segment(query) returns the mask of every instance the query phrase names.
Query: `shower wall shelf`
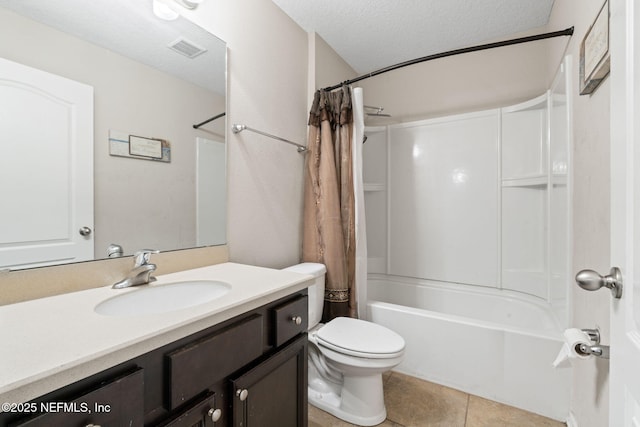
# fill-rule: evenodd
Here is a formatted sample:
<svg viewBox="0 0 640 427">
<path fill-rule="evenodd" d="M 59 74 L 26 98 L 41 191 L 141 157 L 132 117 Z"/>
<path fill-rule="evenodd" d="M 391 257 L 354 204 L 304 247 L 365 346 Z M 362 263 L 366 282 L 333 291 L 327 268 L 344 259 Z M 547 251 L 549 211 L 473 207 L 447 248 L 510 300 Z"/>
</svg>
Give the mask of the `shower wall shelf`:
<svg viewBox="0 0 640 427">
<path fill-rule="evenodd" d="M 566 174 L 552 174 L 551 179 L 553 185 L 556 186 L 566 186 L 568 183 L 568 178 Z"/>
<path fill-rule="evenodd" d="M 364 191 L 367 192 L 376 192 L 383 191 L 386 189 L 386 185 L 381 183 L 369 183 L 365 182 L 364 185 Z"/>
<path fill-rule="evenodd" d="M 546 94 L 528 101 L 501 109 L 501 174 L 503 178 L 501 182 L 501 285 L 503 289 L 515 290 L 547 299 L 549 298 L 547 275 L 549 264 L 548 258 L 549 228 L 549 198 L 548 193 L 550 177 L 548 164 L 549 142 L 548 96 Z"/>
<path fill-rule="evenodd" d="M 365 134 L 368 138 L 367 143 L 363 145 L 363 168 L 365 209 L 367 233 L 367 270 L 371 273 L 386 273 L 387 267 L 387 220 L 388 180 L 386 163 L 388 140 L 388 126 L 365 126 Z"/>
<path fill-rule="evenodd" d="M 530 187 L 544 187 L 548 184 L 549 178 L 547 175 L 537 175 L 533 176 L 512 178 L 506 178 L 502 180 L 502 187 L 521 187 L 525 188 Z M 551 174 L 551 181 L 552 185 L 557 186 L 567 185 L 567 174 Z"/>
<path fill-rule="evenodd" d="M 547 185 L 548 179 L 548 175 L 534 175 L 532 176 L 503 179 L 502 182 L 502 187 L 543 187 Z"/>
</svg>

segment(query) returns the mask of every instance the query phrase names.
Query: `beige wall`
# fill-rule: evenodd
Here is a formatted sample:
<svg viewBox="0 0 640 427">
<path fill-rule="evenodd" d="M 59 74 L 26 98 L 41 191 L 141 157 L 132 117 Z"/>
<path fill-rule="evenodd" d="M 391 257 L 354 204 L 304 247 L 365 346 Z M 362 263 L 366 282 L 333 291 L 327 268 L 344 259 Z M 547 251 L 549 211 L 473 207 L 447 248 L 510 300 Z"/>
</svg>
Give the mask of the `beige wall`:
<svg viewBox="0 0 640 427">
<path fill-rule="evenodd" d="M 126 257 L 109 259 L 14 271 L 0 270 L 0 305 L 11 304 L 34 299 L 104 286 L 111 285 L 125 277 L 133 266 L 133 257 Z M 221 245 L 192 249 L 188 249 L 161 253 L 153 256 L 151 261 L 157 265 L 156 275 L 161 275 L 221 263 L 228 261 L 227 245 Z"/>
<path fill-rule="evenodd" d="M 443 58 L 402 68 L 364 80 L 358 83 L 364 90 L 365 105 L 384 107 L 384 112 L 392 115 L 392 119 L 368 118 L 366 124 L 371 125 L 403 122 L 516 104 L 542 94 L 548 89 L 551 80 L 547 72 L 550 62 L 557 68 L 562 58 L 561 48 L 567 44 L 567 37 L 562 37 Z M 547 28 L 539 28 L 526 33 L 511 35 L 508 39 L 545 32 Z M 549 56 L 549 50 L 561 51 L 552 57 Z"/>
<path fill-rule="evenodd" d="M 580 44 L 602 5 L 604 0 L 563 0 L 555 2 L 548 28 L 562 28 L 573 25 L 576 30 L 566 51 L 573 56 L 574 85 L 573 90 L 573 177 L 574 181 L 573 204 L 573 272 L 586 268 L 594 269 L 602 273 L 608 272 L 610 265 L 610 215 L 609 210 L 610 186 L 609 147 L 610 142 L 609 111 L 610 93 L 609 80 L 605 80 L 591 96 L 580 96 L 578 85 L 579 54 Z M 573 369 L 573 380 L 571 404 L 571 411 L 578 427 L 599 427 L 608 425 L 609 365 L 607 360 L 592 358 L 576 365 Z M 600 328 L 604 345 L 609 343 L 609 307 L 611 298 L 609 292 L 589 292 L 582 290 L 572 283 L 570 287 L 573 306 L 573 326 L 583 328 Z"/>
<path fill-rule="evenodd" d="M 227 125 L 238 123 L 306 145 L 308 54 L 307 34 L 299 27 L 272 2 L 264 0 L 217 0 L 203 3 L 194 13 L 189 14 L 189 18 L 228 43 L 228 102 Z M 237 134 L 228 133 L 228 238 L 231 261 L 278 268 L 300 262 L 301 253 L 301 225 L 304 157 L 294 147 L 247 131 Z"/>
<path fill-rule="evenodd" d="M 318 89 L 332 86 L 347 80 L 357 77 L 357 73 L 318 35 L 314 33 L 309 35 L 313 40 L 314 54 L 310 56 L 310 60 L 315 61 L 310 66 L 310 73 L 315 73 L 315 79 L 313 88 Z"/>
</svg>

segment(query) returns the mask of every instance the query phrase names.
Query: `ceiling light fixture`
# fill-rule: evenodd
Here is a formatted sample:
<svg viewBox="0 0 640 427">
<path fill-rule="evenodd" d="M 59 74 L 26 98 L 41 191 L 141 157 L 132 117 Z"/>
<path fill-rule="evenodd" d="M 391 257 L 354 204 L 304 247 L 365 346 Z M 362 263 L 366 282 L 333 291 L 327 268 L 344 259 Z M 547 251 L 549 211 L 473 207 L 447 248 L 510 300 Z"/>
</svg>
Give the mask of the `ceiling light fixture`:
<svg viewBox="0 0 640 427">
<path fill-rule="evenodd" d="M 173 0 L 177 3 L 188 9 L 196 9 L 199 4 L 203 3 L 204 0 Z"/>
<path fill-rule="evenodd" d="M 158 18 L 169 21 L 177 19 L 179 15 L 179 13 L 176 7 L 167 1 L 163 0 L 153 0 L 153 12 Z"/>
<path fill-rule="evenodd" d="M 169 21 L 177 19 L 180 15 L 180 7 L 190 10 L 196 9 L 204 0 L 153 0 L 153 12 L 158 18 Z"/>
</svg>

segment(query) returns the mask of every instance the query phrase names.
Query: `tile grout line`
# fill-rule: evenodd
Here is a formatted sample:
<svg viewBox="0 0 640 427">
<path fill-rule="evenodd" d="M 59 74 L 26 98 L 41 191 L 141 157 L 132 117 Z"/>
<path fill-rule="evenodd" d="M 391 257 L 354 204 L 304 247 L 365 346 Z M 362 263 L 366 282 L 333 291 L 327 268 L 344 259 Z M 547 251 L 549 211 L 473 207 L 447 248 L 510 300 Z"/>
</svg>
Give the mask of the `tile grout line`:
<svg viewBox="0 0 640 427">
<path fill-rule="evenodd" d="M 500 411 L 508 414 L 510 410 L 513 416 L 513 410 L 524 413 L 528 420 L 533 414 L 527 415 L 527 411 L 522 410 L 487 399 L 481 398 L 469 393 L 458 391 L 460 394 L 455 407 L 459 409 L 452 408 L 444 413 L 451 415 L 456 413 L 455 422 L 451 419 L 449 425 L 456 425 L 456 427 L 467 427 L 478 424 L 478 419 L 481 419 L 480 423 L 487 422 L 491 417 L 484 413 L 486 405 L 481 402 L 485 401 L 494 406 Z M 441 391 L 449 388 L 445 386 L 440 386 L 434 383 L 404 374 L 394 372 L 390 372 L 383 377 L 383 384 L 386 388 L 392 380 L 394 384 L 393 390 L 396 391 L 395 386 L 397 381 L 405 381 L 405 377 L 419 380 L 432 385 L 438 386 L 436 391 Z M 387 413 L 386 423 L 395 427 L 406 427 L 413 424 L 414 420 L 405 420 L 404 413 L 398 412 L 398 406 L 391 409 L 392 416 L 398 416 L 404 423 L 399 422 L 389 417 L 389 413 Z M 355 427 L 355 425 L 341 421 L 338 424 L 330 423 L 332 425 L 343 427 Z M 424 413 L 418 422 L 428 422 L 430 419 L 430 413 Z M 471 415 L 471 397 L 474 397 L 474 413 Z M 498 414 L 497 419 L 494 415 L 494 421 L 499 423 L 498 418 L 503 419 L 505 414 Z M 554 423 L 549 424 L 542 419 L 541 424 L 530 424 L 533 425 L 557 425 Z M 512 422 L 504 425 L 514 427 L 512 426 L 521 425 L 516 422 Z M 461 419 L 463 420 L 463 425 L 456 423 Z M 460 417 L 460 413 L 464 408 L 464 415 Z M 328 424 L 316 424 L 317 427 Z M 566 427 L 566 424 L 556 424 L 560 427 L 560 425 Z M 330 415 L 331 419 L 335 416 Z M 521 413 L 518 417 L 522 417 Z"/>
<path fill-rule="evenodd" d="M 467 393 L 467 397 L 466 401 L 467 401 L 465 409 L 465 417 L 464 426 L 462 427 L 466 427 L 467 425 L 469 413 L 470 396 L 471 395 Z"/>
<path fill-rule="evenodd" d="M 391 377 L 395 374 L 394 373 L 393 371 L 389 371 L 388 376 L 387 374 L 385 379 L 383 376 L 383 386 L 390 381 Z M 395 424 L 400 427 L 407 427 L 402 424 L 398 423 L 391 419 L 389 417 L 388 412 L 387 415 L 385 419 L 385 421 L 389 421 Z"/>
</svg>

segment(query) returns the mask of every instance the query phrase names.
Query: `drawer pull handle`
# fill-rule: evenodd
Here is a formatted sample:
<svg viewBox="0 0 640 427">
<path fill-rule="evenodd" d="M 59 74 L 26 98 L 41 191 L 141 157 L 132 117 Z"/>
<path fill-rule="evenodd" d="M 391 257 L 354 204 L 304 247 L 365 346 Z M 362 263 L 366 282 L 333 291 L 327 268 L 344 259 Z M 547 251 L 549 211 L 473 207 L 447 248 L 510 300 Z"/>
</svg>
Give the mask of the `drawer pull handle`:
<svg viewBox="0 0 640 427">
<path fill-rule="evenodd" d="M 98 425 L 90 423 L 91 424 L 86 425 L 86 427 L 100 427 L 102 426 Z"/>
<path fill-rule="evenodd" d="M 247 399 L 248 395 L 248 390 L 246 389 L 238 389 L 236 393 L 236 394 L 239 398 L 241 401 L 245 401 Z"/>
<path fill-rule="evenodd" d="M 302 317 L 300 316 L 292 316 L 290 320 L 292 321 L 297 325 L 301 325 L 302 323 Z"/>
<path fill-rule="evenodd" d="M 221 409 L 215 409 L 215 411 L 212 407 L 208 412 L 207 415 L 211 418 L 213 422 L 217 422 L 221 417 L 222 413 Z"/>
</svg>

